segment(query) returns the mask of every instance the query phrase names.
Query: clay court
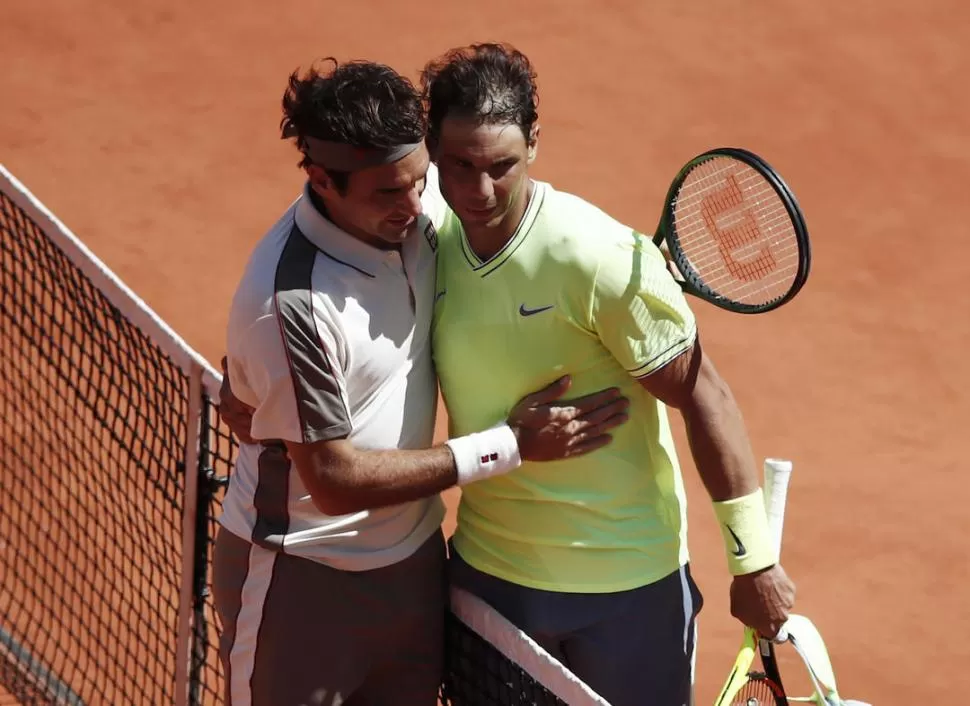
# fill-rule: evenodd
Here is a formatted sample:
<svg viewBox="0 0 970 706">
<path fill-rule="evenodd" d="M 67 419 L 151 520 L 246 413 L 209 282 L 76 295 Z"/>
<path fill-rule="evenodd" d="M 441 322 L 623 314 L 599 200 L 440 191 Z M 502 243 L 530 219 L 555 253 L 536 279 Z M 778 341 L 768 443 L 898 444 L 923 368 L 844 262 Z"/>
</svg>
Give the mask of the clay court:
<svg viewBox="0 0 970 706">
<path fill-rule="evenodd" d="M 214 364 L 222 352 L 229 300 L 251 247 L 302 186 L 295 150 L 278 138 L 279 102 L 288 72 L 326 55 L 384 61 L 413 77 L 427 59 L 455 45 L 487 40 L 509 41 L 530 55 L 540 75 L 542 136 L 536 175 L 561 189 L 578 193 L 635 227 L 653 229 L 669 179 L 686 159 L 712 146 L 742 146 L 761 154 L 786 177 L 805 211 L 814 247 L 812 278 L 794 303 L 762 317 L 736 316 L 696 303 L 705 344 L 742 404 L 757 455 L 794 459 L 783 562 L 798 585 L 797 611 L 814 619 L 828 643 L 843 695 L 883 705 L 953 703 L 970 688 L 970 521 L 964 423 L 970 418 L 969 305 L 963 282 L 970 273 L 967 186 L 970 182 L 969 6 L 955 1 L 907 2 L 638 3 L 633 0 L 496 0 L 482 5 L 369 1 L 346 4 L 209 0 L 195 5 L 114 0 L 5 2 L 0 27 L 0 160 L 187 341 Z M 741 630 L 727 611 L 728 576 L 717 529 L 675 416 L 689 493 L 693 571 L 705 595 L 698 658 L 698 704 L 710 704 L 735 655 Z"/>
</svg>

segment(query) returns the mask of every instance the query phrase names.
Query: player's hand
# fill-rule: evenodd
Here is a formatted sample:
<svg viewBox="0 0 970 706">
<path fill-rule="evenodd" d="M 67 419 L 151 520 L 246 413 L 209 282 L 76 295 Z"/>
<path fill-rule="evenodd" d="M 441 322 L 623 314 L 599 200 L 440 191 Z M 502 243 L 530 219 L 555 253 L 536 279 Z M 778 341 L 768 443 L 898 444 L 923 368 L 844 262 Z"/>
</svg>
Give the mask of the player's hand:
<svg viewBox="0 0 970 706">
<path fill-rule="evenodd" d="M 664 257 L 667 269 L 677 282 L 684 282 L 685 278 L 674 261 L 665 240 L 658 247 Z"/>
<path fill-rule="evenodd" d="M 564 376 L 543 389 L 525 397 L 512 410 L 507 421 L 517 437 L 521 459 L 532 461 L 549 461 L 583 455 L 606 445 L 612 440 L 608 432 L 626 421 L 629 402 L 615 387 L 570 400 L 560 400 L 571 385 L 571 378 Z"/>
<path fill-rule="evenodd" d="M 250 407 L 234 396 L 231 389 L 227 367 L 227 359 L 224 355 L 221 362 L 223 377 L 219 393 L 219 403 L 216 410 L 240 442 L 245 443 L 256 443 L 254 439 L 250 436 L 252 419 L 254 409 Z"/>
<path fill-rule="evenodd" d="M 749 574 L 734 577 L 730 590 L 731 610 L 732 615 L 746 625 L 754 629 L 763 637 L 770 639 L 775 637 L 786 622 L 794 604 L 795 586 L 779 563 L 766 569 Z"/>
</svg>

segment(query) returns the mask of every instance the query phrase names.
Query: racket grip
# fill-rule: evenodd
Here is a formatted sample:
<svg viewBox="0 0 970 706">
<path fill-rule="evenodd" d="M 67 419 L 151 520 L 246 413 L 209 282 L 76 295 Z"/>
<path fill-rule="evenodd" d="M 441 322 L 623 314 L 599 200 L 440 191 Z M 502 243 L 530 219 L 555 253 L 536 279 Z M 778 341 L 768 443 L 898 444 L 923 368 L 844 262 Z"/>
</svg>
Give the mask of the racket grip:
<svg viewBox="0 0 970 706">
<path fill-rule="evenodd" d="M 781 547 L 788 489 L 790 478 L 793 468 L 793 464 L 790 460 L 774 458 L 766 458 L 764 462 L 764 469 L 765 485 L 764 490 L 766 511 L 769 529 L 774 545 L 775 554 L 780 558 Z"/>
</svg>

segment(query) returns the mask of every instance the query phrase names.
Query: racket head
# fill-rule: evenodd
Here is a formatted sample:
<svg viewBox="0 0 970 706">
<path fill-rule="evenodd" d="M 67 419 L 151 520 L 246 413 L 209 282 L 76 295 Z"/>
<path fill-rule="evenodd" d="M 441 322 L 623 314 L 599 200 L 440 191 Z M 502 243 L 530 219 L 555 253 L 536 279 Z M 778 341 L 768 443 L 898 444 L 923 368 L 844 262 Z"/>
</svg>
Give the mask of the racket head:
<svg viewBox="0 0 970 706">
<path fill-rule="evenodd" d="M 727 706 L 734 703 L 734 698 L 747 682 L 756 653 L 756 634 L 751 628 L 745 627 L 741 646 L 731 671 L 716 701 L 714 706 Z"/>
<path fill-rule="evenodd" d="M 750 672 L 745 682 L 730 701 L 724 702 L 724 706 L 787 706 L 788 702 L 782 689 L 766 674 L 757 672 Z"/>
<path fill-rule="evenodd" d="M 818 695 L 823 698 L 838 697 L 836 679 L 827 648 L 821 635 L 811 620 L 803 615 L 791 614 L 786 626 L 791 644 L 805 665 Z"/>
<path fill-rule="evenodd" d="M 774 310 L 792 300 L 807 281 L 811 265 L 811 250 L 807 227 L 800 207 L 792 191 L 778 173 L 759 156 L 745 149 L 724 147 L 707 151 L 690 160 L 677 174 L 668 192 L 655 240 L 656 245 L 666 241 L 671 258 L 683 277 L 681 285 L 684 290 L 716 306 L 736 313 L 757 314 Z"/>
</svg>

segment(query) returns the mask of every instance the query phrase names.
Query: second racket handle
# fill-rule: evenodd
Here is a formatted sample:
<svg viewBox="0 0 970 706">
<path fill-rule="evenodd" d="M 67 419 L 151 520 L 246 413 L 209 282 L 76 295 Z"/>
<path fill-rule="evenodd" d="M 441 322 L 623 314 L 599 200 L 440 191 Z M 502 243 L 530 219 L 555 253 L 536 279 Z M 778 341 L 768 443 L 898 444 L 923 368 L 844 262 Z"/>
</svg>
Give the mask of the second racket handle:
<svg viewBox="0 0 970 706">
<path fill-rule="evenodd" d="M 764 462 L 764 499 L 768 522 L 776 554 L 780 558 L 789 480 L 793 469 L 793 464 L 790 460 L 775 458 L 766 458 Z"/>
</svg>

